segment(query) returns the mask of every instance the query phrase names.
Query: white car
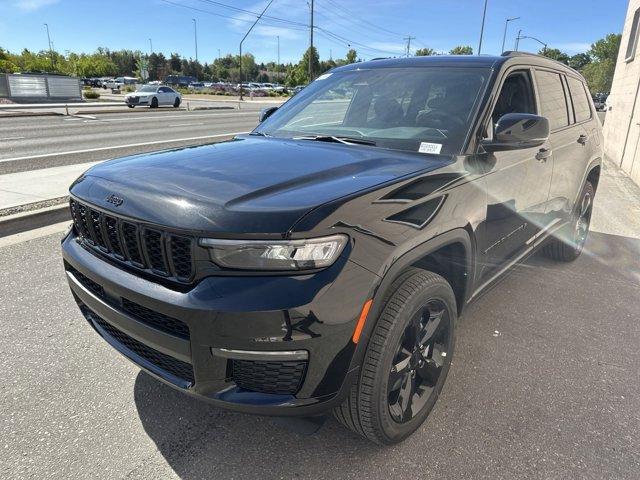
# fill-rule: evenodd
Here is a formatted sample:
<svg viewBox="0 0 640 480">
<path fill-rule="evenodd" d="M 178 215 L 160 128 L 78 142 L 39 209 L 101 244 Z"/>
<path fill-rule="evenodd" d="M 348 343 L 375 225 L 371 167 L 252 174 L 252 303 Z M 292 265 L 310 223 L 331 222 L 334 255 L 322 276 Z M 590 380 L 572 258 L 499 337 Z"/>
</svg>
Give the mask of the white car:
<svg viewBox="0 0 640 480">
<path fill-rule="evenodd" d="M 125 102 L 129 108 L 133 108 L 139 105 L 147 105 L 151 108 L 155 108 L 162 105 L 170 105 L 176 108 L 180 106 L 181 100 L 181 94 L 168 86 L 159 85 L 144 85 L 134 92 L 126 95 L 125 98 Z"/>
</svg>

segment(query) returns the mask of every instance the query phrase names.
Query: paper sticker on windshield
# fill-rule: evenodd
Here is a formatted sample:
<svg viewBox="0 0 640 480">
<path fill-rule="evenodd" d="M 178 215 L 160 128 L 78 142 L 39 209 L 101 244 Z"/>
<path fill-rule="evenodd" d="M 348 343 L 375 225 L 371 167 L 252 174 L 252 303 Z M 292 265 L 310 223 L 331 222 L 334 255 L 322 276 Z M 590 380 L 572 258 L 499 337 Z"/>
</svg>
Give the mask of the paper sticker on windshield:
<svg viewBox="0 0 640 480">
<path fill-rule="evenodd" d="M 321 75 L 315 79 L 317 80 L 323 80 L 331 76 L 333 74 L 331 73 L 326 73 L 322 75 Z"/>
<path fill-rule="evenodd" d="M 419 153 L 439 154 L 441 150 L 443 144 L 424 142 L 420 142 Z"/>
</svg>

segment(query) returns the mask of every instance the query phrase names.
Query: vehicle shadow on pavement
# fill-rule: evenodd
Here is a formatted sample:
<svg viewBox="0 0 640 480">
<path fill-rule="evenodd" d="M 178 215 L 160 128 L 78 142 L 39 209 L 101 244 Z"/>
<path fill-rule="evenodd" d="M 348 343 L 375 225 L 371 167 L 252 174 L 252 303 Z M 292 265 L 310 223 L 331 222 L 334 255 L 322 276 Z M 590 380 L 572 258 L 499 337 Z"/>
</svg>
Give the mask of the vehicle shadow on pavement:
<svg viewBox="0 0 640 480">
<path fill-rule="evenodd" d="M 537 253 L 468 307 L 458 326 L 455 361 L 439 402 L 425 424 L 403 444 L 386 448 L 373 445 L 343 428 L 331 417 L 316 434 L 306 436 L 286 430 L 268 418 L 226 411 L 180 393 L 142 372 L 136 378 L 134 392 L 135 402 L 143 428 L 176 474 L 182 479 L 217 478 L 389 478 L 403 471 L 422 478 L 496 478 L 585 477 L 585 465 L 596 466 L 604 477 L 633 478 L 636 466 L 632 452 L 635 427 L 629 420 L 640 407 L 636 368 L 639 363 L 637 313 L 640 309 L 640 240 L 596 232 L 591 233 L 583 255 L 573 263 L 555 263 Z"/>
</svg>

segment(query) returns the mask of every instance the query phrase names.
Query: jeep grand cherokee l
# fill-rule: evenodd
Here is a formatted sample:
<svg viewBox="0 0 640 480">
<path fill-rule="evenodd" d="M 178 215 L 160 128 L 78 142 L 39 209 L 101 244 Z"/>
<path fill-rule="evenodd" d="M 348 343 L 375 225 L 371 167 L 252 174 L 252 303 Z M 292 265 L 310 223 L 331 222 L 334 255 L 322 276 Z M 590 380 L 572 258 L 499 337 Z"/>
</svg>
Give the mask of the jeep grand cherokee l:
<svg viewBox="0 0 640 480">
<path fill-rule="evenodd" d="M 181 390 L 237 411 L 280 416 L 316 416 L 332 411 L 342 424 L 376 443 L 387 444 L 403 440 L 423 423 L 439 395 L 453 359 L 456 321 L 467 304 L 508 269 L 540 247 L 553 259 L 570 262 L 580 254 L 586 239 L 602 159 L 602 130 L 583 79 L 576 71 L 549 59 L 509 52 L 501 57 L 443 56 L 380 60 L 339 67 L 321 76 L 282 107 L 265 110 L 255 131 L 226 142 L 127 157 L 94 166 L 70 186 L 73 227 L 62 243 L 66 272 L 73 295 L 89 324 L 109 344 L 153 376 Z"/>
</svg>

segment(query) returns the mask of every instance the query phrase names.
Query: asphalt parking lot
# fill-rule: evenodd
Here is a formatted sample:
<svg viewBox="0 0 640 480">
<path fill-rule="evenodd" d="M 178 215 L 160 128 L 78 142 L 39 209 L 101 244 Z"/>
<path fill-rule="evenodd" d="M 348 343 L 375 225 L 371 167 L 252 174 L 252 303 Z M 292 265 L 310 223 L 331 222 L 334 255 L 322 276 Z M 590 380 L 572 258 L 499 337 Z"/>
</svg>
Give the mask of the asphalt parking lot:
<svg viewBox="0 0 640 480">
<path fill-rule="evenodd" d="M 4 375 L 0 390 L 0 478 L 17 478 L 230 478 L 494 478 L 638 478 L 640 467 L 640 264 L 640 189 L 609 165 L 601 182 L 586 252 L 574 263 L 559 265 L 536 255 L 472 304 L 462 317 L 457 330 L 457 345 L 452 370 L 437 406 L 424 426 L 403 444 L 380 449 L 345 430 L 330 418 L 314 436 L 293 433 L 269 419 L 222 411 L 185 396 L 156 381 L 119 356 L 93 333 L 78 311 L 66 286 L 59 251 L 60 233 L 24 240 L 0 240 L 0 315 L 4 329 L 0 341 L 0 368 Z"/>
</svg>

